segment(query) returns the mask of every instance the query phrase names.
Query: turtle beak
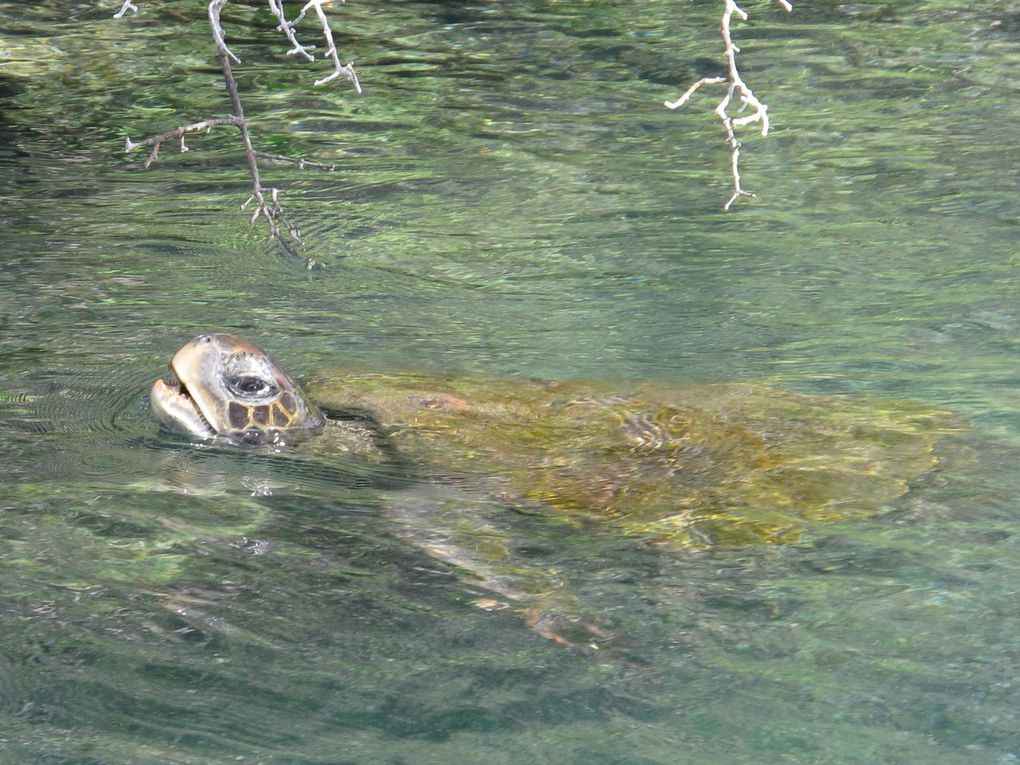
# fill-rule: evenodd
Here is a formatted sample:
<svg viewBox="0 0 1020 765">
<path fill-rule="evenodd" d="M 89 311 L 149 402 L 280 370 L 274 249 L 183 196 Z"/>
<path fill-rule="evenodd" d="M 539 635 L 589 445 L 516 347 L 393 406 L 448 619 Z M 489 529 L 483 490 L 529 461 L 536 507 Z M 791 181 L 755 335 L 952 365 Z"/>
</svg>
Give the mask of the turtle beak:
<svg viewBox="0 0 1020 765">
<path fill-rule="evenodd" d="M 213 438 L 216 434 L 185 386 L 180 380 L 171 363 L 168 380 L 157 379 L 150 390 L 150 399 L 153 410 L 161 422 L 171 430 L 182 432 L 202 438 Z"/>
</svg>

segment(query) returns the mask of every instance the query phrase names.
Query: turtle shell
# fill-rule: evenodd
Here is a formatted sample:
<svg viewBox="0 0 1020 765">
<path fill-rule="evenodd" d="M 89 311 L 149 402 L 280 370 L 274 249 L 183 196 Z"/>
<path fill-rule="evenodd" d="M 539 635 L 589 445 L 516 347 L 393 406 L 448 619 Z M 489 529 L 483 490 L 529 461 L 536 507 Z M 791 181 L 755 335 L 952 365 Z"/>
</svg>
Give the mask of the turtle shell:
<svg viewBox="0 0 1020 765">
<path fill-rule="evenodd" d="M 937 465 L 936 442 L 961 426 L 949 413 L 919 404 L 808 395 L 748 384 L 674 386 L 642 382 L 608 384 L 453 378 L 443 381 L 419 375 L 354 374 L 347 372 L 313 382 L 309 391 L 325 406 L 346 406 L 375 412 L 402 453 L 454 475 L 475 475 L 510 502 L 534 503 L 573 523 L 616 530 L 651 543 L 675 546 L 734 545 L 796 541 L 809 524 L 873 515 L 907 492 L 910 482 L 927 474 Z"/>
</svg>

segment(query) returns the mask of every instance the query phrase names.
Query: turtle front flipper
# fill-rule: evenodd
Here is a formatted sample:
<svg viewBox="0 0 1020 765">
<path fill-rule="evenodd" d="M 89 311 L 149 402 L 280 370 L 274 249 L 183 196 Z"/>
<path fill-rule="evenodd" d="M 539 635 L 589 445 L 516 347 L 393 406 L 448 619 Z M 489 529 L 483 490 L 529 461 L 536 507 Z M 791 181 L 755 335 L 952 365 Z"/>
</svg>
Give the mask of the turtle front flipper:
<svg viewBox="0 0 1020 765">
<path fill-rule="evenodd" d="M 395 534 L 406 539 L 429 556 L 454 568 L 461 583 L 483 590 L 470 602 L 477 607 L 491 611 L 510 610 L 520 614 L 531 629 L 546 639 L 589 653 L 600 650 L 610 644 L 614 637 L 611 629 L 585 611 L 562 572 L 555 565 L 544 566 L 514 547 L 514 540 L 527 539 L 520 526 L 528 519 L 513 507 L 484 495 L 481 491 L 446 481 L 435 481 L 416 486 L 413 493 L 395 492 L 386 497 L 387 516 L 395 523 Z M 549 522 L 568 535 L 578 531 L 557 521 L 557 516 L 541 517 L 545 535 L 550 533 Z"/>
</svg>

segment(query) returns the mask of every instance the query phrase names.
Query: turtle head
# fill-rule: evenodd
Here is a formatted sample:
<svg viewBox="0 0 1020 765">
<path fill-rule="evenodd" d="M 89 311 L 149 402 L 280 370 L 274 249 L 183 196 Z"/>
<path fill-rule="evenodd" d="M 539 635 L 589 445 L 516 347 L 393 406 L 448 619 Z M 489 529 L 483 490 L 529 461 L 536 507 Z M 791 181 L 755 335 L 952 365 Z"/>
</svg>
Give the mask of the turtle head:
<svg viewBox="0 0 1020 765">
<path fill-rule="evenodd" d="M 168 429 L 201 438 L 256 444 L 288 442 L 321 426 L 324 420 L 316 408 L 305 401 L 299 388 L 281 368 L 262 350 L 239 337 L 221 332 L 199 335 L 183 346 L 171 359 L 169 379 L 156 381 L 152 387 L 150 397 L 154 413 Z"/>
</svg>

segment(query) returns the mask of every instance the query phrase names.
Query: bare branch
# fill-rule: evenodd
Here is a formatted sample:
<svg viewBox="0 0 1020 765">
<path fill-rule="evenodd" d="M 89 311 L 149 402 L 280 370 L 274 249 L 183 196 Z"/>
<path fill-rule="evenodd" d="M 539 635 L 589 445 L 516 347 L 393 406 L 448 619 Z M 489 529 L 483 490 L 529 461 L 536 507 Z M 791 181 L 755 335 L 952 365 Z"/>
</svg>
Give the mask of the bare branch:
<svg viewBox="0 0 1020 765">
<path fill-rule="evenodd" d="M 324 264 L 313 259 L 304 257 L 300 251 L 301 238 L 299 229 L 288 222 L 284 214 L 282 206 L 279 201 L 279 191 L 275 188 L 265 188 L 258 186 L 252 188 L 252 194 L 241 207 L 242 211 L 247 209 L 251 203 L 255 201 L 255 208 L 250 218 L 250 223 L 254 224 L 259 217 L 265 217 L 269 228 L 269 241 L 275 240 L 292 256 L 303 260 L 306 268 L 310 270 Z"/>
<path fill-rule="evenodd" d="M 286 55 L 292 55 L 296 54 L 302 56 L 309 61 L 314 61 L 314 55 L 310 53 L 316 47 L 312 45 L 307 46 L 299 43 L 294 32 L 294 26 L 296 22 L 292 23 L 287 21 L 285 17 L 281 0 L 267 0 L 270 10 L 280 23 L 275 29 L 284 32 L 293 47 Z"/>
<path fill-rule="evenodd" d="M 288 51 L 286 55 L 299 55 L 310 61 L 314 60 L 314 56 L 311 52 L 316 48 L 312 45 L 305 45 L 299 42 L 294 29 L 302 21 L 309 10 L 314 10 L 321 26 L 326 45 L 326 49 L 323 56 L 332 58 L 335 70 L 328 76 L 315 81 L 316 86 L 327 83 L 343 74 L 351 83 L 359 94 L 362 90 L 353 66 L 353 61 L 343 66 L 339 58 L 328 19 L 321 4 L 329 0 L 309 0 L 293 21 L 287 21 L 281 0 L 267 0 L 270 10 L 280 23 L 276 28 L 284 33 L 293 47 Z"/>
<path fill-rule="evenodd" d="M 734 129 L 761 122 L 761 136 L 767 136 L 770 128 L 767 105 L 758 99 L 740 75 L 735 55 L 741 51 L 733 42 L 731 32 L 732 17 L 735 13 L 742 21 L 749 17 L 733 0 L 725 0 L 725 7 L 720 26 L 727 66 L 727 77 L 702 78 L 692 85 L 676 101 L 665 101 L 665 107 L 675 110 L 686 103 L 702 85 L 728 83 L 726 92 L 715 109 L 725 131 L 726 139 L 731 149 L 731 173 L 734 191 L 724 208 L 727 212 L 739 197 L 755 197 L 753 193 L 742 188 L 739 167 L 740 144 Z M 736 95 L 739 99 L 741 112 L 750 107 L 750 113 L 738 118 L 731 117 L 728 110 Z M 792 4 L 787 0 L 776 0 L 788 12 L 792 11 Z"/>
<path fill-rule="evenodd" d="M 672 102 L 666 100 L 665 104 L 669 109 L 674 110 L 685 104 L 701 86 L 709 84 L 716 84 L 728 81 L 725 77 L 713 77 L 711 78 L 703 78 L 697 81 L 678 99 Z"/>
<path fill-rule="evenodd" d="M 299 169 L 312 168 L 330 171 L 336 170 L 336 163 L 323 163 L 314 161 L 310 161 L 300 157 L 293 157 L 260 151 L 256 153 L 259 159 L 263 158 L 267 160 L 292 164 L 296 165 Z"/>
<path fill-rule="evenodd" d="M 158 157 L 159 148 L 164 141 L 174 138 L 180 139 L 180 151 L 184 152 L 189 151 L 183 140 L 185 134 L 202 130 L 209 132 L 214 126 L 229 125 L 240 127 L 240 121 L 235 117 L 228 118 L 214 118 L 179 127 L 166 133 L 149 137 L 137 142 L 133 142 L 130 138 L 126 138 L 125 152 L 130 152 L 139 147 L 146 146 L 153 146 L 148 158 L 143 165 L 146 170 Z"/>
<path fill-rule="evenodd" d="M 242 210 L 253 201 L 257 203 L 255 211 L 251 219 L 252 224 L 260 215 L 264 215 L 269 225 L 270 237 L 278 239 L 290 253 L 293 245 L 281 235 L 281 226 L 290 233 L 295 241 L 299 241 L 295 228 L 289 225 L 284 218 L 282 208 L 277 199 L 278 190 L 269 188 L 271 203 L 267 203 L 261 181 L 256 152 L 252 143 L 239 94 L 236 80 L 233 75 L 230 62 L 232 55 L 225 45 L 220 13 L 227 0 L 211 0 L 209 7 L 209 16 L 214 38 L 216 42 L 225 83 L 231 102 L 233 116 L 237 122 L 249 167 L 252 184 L 249 200 L 242 206 Z"/>
<path fill-rule="evenodd" d="M 241 63 L 240 59 L 230 51 L 225 41 L 225 35 L 220 20 L 220 16 L 222 9 L 229 0 L 211 0 L 208 7 L 208 13 L 214 39 L 218 50 L 236 63 Z"/>
<path fill-rule="evenodd" d="M 323 0 L 310 0 L 302 10 L 299 18 L 303 16 L 309 8 L 314 8 L 321 25 L 323 34 L 327 44 L 327 49 L 324 55 L 333 58 L 335 69 L 331 75 L 316 81 L 314 85 L 322 85 L 342 74 L 349 80 L 358 93 L 363 92 L 353 66 L 353 60 L 346 65 L 341 64 L 329 24 L 322 6 Z"/>
<path fill-rule="evenodd" d="M 124 0 L 121 9 L 112 17 L 118 19 L 123 17 L 129 10 L 137 14 L 138 10 L 136 5 L 130 0 Z"/>
<path fill-rule="evenodd" d="M 126 138 L 126 152 L 146 145 L 152 148 L 144 164 L 147 169 L 158 157 L 160 148 L 165 141 L 177 138 L 180 143 L 180 152 L 189 151 L 184 139 L 186 134 L 223 125 L 230 125 L 239 129 L 251 180 L 250 196 L 241 209 L 254 205 L 250 219 L 252 223 L 263 217 L 267 222 L 270 240 L 276 240 L 290 255 L 303 259 L 307 269 L 323 265 L 300 254 L 300 231 L 286 219 L 280 202 L 278 189 L 262 186 L 258 158 L 292 163 L 301 168 L 312 167 L 333 170 L 336 165 L 273 154 L 257 153 L 253 145 L 235 77 L 232 72 L 231 62 L 240 63 L 240 59 L 227 46 L 220 13 L 230 0 L 209 0 L 208 17 L 231 106 L 231 117 L 204 120 L 135 142 Z M 293 47 L 288 53 L 300 55 L 309 60 L 314 60 L 314 46 L 301 45 L 293 29 L 309 10 L 314 10 L 319 20 L 327 46 L 325 54 L 333 59 L 335 71 L 315 84 L 324 84 L 343 73 L 360 93 L 361 89 L 352 65 L 341 65 L 328 20 L 322 7 L 323 0 L 309 0 L 294 21 L 287 22 L 281 0 L 268 0 L 269 9 L 280 23 L 277 29 L 285 34 Z M 117 16 L 138 8 L 127 0 Z"/>
</svg>

